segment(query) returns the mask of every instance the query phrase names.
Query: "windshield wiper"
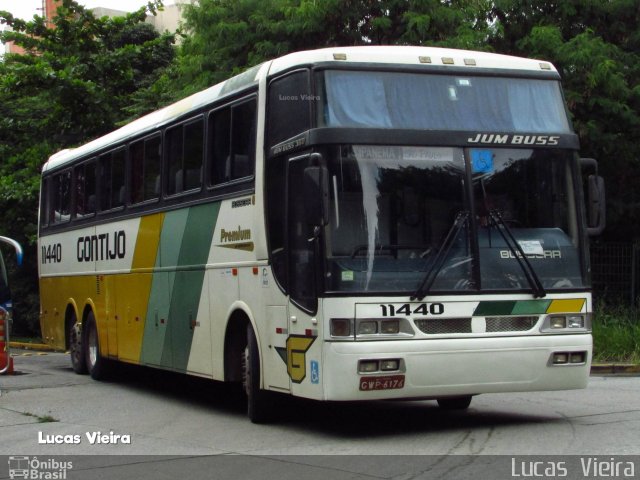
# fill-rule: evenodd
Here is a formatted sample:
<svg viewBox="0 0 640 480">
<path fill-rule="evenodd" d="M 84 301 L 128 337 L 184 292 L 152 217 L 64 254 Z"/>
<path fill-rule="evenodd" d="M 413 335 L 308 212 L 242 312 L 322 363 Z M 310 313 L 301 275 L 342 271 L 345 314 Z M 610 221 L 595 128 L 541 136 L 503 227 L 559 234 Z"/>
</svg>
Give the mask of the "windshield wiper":
<svg viewBox="0 0 640 480">
<path fill-rule="evenodd" d="M 488 210 L 489 217 L 496 228 L 503 238 L 507 246 L 518 262 L 532 290 L 534 298 L 542 298 L 546 296 L 546 292 L 536 272 L 528 259 L 521 246 L 516 239 L 511 230 L 504 221 L 498 210 Z"/>
<path fill-rule="evenodd" d="M 415 300 L 422 301 L 426 296 L 433 285 L 447 258 L 449 252 L 460 231 L 467 222 L 469 217 L 469 211 L 460 211 L 456 216 L 453 223 L 440 247 L 432 264 L 416 291 L 410 298 L 411 301 Z"/>
</svg>

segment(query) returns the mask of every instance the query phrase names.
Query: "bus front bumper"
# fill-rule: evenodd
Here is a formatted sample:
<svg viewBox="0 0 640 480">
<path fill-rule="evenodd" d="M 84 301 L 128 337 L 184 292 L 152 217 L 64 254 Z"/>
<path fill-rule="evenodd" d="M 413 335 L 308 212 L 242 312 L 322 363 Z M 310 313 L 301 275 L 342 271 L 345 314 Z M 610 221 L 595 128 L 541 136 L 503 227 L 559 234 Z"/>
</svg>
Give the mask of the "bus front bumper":
<svg viewBox="0 0 640 480">
<path fill-rule="evenodd" d="M 542 335 L 530 336 L 355 342 L 326 342 L 323 382 L 325 400 L 360 400 L 426 398 L 506 392 L 579 389 L 587 386 L 592 355 L 592 338 L 590 334 Z M 361 361 L 369 362 L 369 366 L 395 359 L 399 360 L 399 371 L 374 371 L 361 374 Z"/>
</svg>

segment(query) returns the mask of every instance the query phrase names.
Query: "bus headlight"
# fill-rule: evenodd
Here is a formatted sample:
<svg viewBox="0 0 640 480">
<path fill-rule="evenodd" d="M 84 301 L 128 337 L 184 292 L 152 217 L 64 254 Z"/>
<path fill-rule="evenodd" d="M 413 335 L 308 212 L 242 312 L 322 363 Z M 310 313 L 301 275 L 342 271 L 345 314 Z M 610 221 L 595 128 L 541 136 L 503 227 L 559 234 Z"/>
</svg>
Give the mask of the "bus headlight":
<svg viewBox="0 0 640 480">
<path fill-rule="evenodd" d="M 567 327 L 570 328 L 584 328 L 584 317 L 580 315 L 570 315 L 572 316 L 567 316 Z"/>
<path fill-rule="evenodd" d="M 378 322 L 371 320 L 365 321 L 359 321 L 357 333 L 359 335 L 370 335 L 378 333 Z"/>
<path fill-rule="evenodd" d="M 414 337 L 415 333 L 408 320 L 399 318 L 364 318 L 360 319 L 338 318 L 331 318 L 329 322 L 329 331 L 331 339 L 343 341 L 354 340 L 372 341 L 377 340 L 406 339 Z"/>
<path fill-rule="evenodd" d="M 591 316 L 588 314 L 554 314 L 546 317 L 540 330 L 543 333 L 576 333 L 591 332 Z"/>
<path fill-rule="evenodd" d="M 389 320 L 381 320 L 381 328 L 380 330 L 382 334 L 395 334 L 399 333 L 400 329 L 400 321 L 397 319 L 393 319 Z"/>
</svg>

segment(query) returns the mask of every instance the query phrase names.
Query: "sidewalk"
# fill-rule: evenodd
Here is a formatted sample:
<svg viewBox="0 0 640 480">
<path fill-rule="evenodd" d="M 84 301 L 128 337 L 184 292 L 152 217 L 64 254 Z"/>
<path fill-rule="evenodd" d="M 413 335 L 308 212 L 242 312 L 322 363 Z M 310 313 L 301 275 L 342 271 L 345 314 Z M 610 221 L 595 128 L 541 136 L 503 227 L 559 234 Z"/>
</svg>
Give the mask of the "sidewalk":
<svg viewBox="0 0 640 480">
<path fill-rule="evenodd" d="M 591 369 L 591 375 L 612 374 L 619 374 L 636 375 L 640 374 L 640 365 L 636 364 L 614 363 L 609 363 L 605 364 L 592 364 Z"/>
<path fill-rule="evenodd" d="M 19 342 L 10 341 L 9 344 L 10 348 L 39 351 L 40 352 L 51 352 L 56 350 L 48 345 L 39 343 Z"/>
</svg>

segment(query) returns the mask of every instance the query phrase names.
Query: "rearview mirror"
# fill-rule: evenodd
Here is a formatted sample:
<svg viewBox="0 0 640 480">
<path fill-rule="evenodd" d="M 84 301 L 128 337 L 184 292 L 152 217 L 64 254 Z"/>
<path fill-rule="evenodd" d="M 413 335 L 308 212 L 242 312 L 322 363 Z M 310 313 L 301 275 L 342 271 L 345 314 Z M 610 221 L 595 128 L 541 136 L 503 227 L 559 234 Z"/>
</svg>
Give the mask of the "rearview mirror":
<svg viewBox="0 0 640 480">
<path fill-rule="evenodd" d="M 581 158 L 581 167 L 595 170 L 595 174 L 588 175 L 587 180 L 587 217 L 588 219 L 587 232 L 589 236 L 593 236 L 600 235 L 603 231 L 606 225 L 606 200 L 604 179 L 598 175 L 598 165 L 596 159 L 585 158 Z"/>
<path fill-rule="evenodd" d="M 305 168 L 304 173 L 304 188 L 305 194 L 304 198 L 305 212 L 309 224 L 315 226 L 324 226 L 328 224 L 329 201 L 329 190 L 328 173 L 327 168 L 320 165 L 321 155 L 316 153 L 311 156 L 311 162 L 316 164 Z"/>
</svg>

